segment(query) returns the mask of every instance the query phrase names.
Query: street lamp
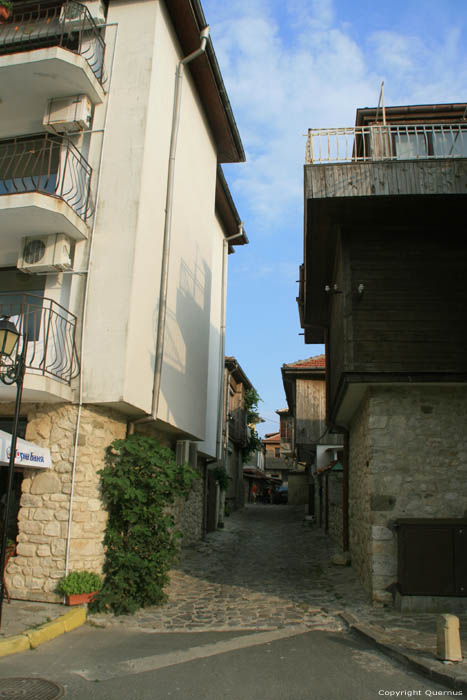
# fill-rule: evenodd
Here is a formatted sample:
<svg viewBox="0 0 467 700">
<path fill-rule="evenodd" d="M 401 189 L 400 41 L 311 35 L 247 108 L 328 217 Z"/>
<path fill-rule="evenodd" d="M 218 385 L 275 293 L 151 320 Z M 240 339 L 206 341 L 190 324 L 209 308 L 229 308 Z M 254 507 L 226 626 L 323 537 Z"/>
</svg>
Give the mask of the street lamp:
<svg viewBox="0 0 467 700">
<path fill-rule="evenodd" d="M 0 381 L 7 385 L 17 384 L 14 418 L 10 449 L 7 494 L 4 515 L 0 560 L 1 583 L 0 588 L 0 627 L 2 619 L 2 608 L 5 588 L 4 579 L 4 573 L 7 543 L 7 533 L 13 480 L 20 407 L 22 396 L 23 382 L 25 370 L 25 358 L 27 346 L 27 332 L 21 334 L 7 316 L 1 316 L 0 321 Z M 22 334 L 22 345 L 19 353 L 19 340 Z"/>
</svg>

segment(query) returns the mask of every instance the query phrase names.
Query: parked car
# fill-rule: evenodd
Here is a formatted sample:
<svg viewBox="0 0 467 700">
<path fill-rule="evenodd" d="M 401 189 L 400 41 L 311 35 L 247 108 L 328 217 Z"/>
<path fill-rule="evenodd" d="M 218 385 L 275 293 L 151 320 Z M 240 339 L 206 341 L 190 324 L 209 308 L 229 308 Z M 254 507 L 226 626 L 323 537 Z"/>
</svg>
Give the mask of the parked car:
<svg viewBox="0 0 467 700">
<path fill-rule="evenodd" d="M 288 502 L 288 485 L 283 485 L 279 487 L 279 489 L 275 492 L 274 497 L 274 503 L 277 504 L 287 504 Z"/>
</svg>

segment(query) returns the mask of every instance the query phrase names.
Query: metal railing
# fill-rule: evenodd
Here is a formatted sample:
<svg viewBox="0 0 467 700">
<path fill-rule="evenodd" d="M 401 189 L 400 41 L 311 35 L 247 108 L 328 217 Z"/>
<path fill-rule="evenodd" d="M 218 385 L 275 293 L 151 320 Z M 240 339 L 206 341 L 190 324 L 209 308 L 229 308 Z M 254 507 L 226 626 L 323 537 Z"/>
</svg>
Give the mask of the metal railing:
<svg viewBox="0 0 467 700">
<path fill-rule="evenodd" d="M 467 122 L 455 124 L 379 125 L 323 129 L 309 129 L 306 148 L 306 164 L 335 163 L 351 163 L 372 161 L 450 158 L 467 158 Z"/>
<path fill-rule="evenodd" d="M 8 316 L 22 334 L 27 330 L 28 342 L 26 356 L 26 369 L 29 373 L 52 377 L 68 384 L 79 374 L 80 368 L 76 345 L 76 317 L 54 300 L 34 294 L 16 292 L 1 292 L 0 297 L 0 316 Z"/>
<path fill-rule="evenodd" d="M 59 1 L 55 0 L 42 0 L 38 2 L 15 2 L 9 18 L 0 25 L 0 55 L 8 54 L 55 46 L 60 46 L 82 56 L 87 62 L 101 85 L 105 84 L 104 66 L 105 42 L 100 31 L 86 6 L 74 0 Z"/>
<path fill-rule="evenodd" d="M 39 135 L 34 137 L 9 139 L 0 142 L 0 195 L 33 192 L 39 192 L 59 198 L 66 202 L 82 220 L 86 221 L 92 214 L 91 184 L 92 168 L 72 143 L 65 138 L 48 135 Z"/>
</svg>

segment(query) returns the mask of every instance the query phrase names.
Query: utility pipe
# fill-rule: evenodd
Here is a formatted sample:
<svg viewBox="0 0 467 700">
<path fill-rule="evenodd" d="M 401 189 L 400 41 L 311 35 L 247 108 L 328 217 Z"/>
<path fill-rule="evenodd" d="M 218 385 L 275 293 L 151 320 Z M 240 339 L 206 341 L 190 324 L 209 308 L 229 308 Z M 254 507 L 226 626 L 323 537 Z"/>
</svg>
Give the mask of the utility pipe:
<svg viewBox="0 0 467 700">
<path fill-rule="evenodd" d="M 87 274 L 84 287 L 82 313 L 82 319 L 80 343 L 81 355 L 81 369 L 79 378 L 78 399 L 77 403 L 78 407 L 75 429 L 75 436 L 72 462 L 70 498 L 67 528 L 65 562 L 65 576 L 69 571 L 70 548 L 71 538 L 71 530 L 73 511 L 73 504 L 78 448 L 83 400 L 83 386 L 84 362 L 83 350 L 85 345 L 86 327 L 85 319 L 87 310 L 89 283 L 90 275 Z M 107 26 L 115 26 L 115 38 L 111 62 L 109 78 L 109 87 L 108 96 L 104 118 L 103 128 L 97 131 L 102 133 L 102 139 L 99 157 L 98 171 L 98 178 L 96 190 L 96 204 L 88 251 L 86 270 L 83 274 L 90 273 L 92 262 L 92 254 L 94 238 L 94 233 L 97 215 L 96 214 L 100 194 L 101 172 L 102 161 L 105 141 L 107 118 L 109 109 L 110 95 L 110 88 L 112 80 L 115 58 L 118 34 L 118 23 L 113 23 Z"/>
<path fill-rule="evenodd" d="M 226 314 L 226 295 L 227 273 L 228 247 L 229 242 L 239 237 L 244 235 L 243 222 L 240 222 L 238 226 L 238 232 L 230 237 L 224 238 L 223 243 L 222 280 L 221 297 L 221 315 L 220 336 L 219 359 L 219 390 L 217 420 L 217 443 L 216 456 L 219 461 L 223 460 L 222 428 L 224 411 L 223 412 L 224 396 L 224 381 L 225 375 L 224 371 L 225 359 Z"/>
<path fill-rule="evenodd" d="M 156 349 L 151 417 L 156 421 L 159 404 L 165 333 L 167 302 L 168 278 L 172 221 L 174 185 L 175 163 L 180 115 L 183 74 L 185 66 L 205 52 L 207 42 L 209 35 L 209 25 L 200 32 L 201 45 L 198 49 L 179 61 L 176 73 L 171 135 L 168 168 L 164 229 L 162 255 L 158 319 L 156 343 Z"/>
</svg>

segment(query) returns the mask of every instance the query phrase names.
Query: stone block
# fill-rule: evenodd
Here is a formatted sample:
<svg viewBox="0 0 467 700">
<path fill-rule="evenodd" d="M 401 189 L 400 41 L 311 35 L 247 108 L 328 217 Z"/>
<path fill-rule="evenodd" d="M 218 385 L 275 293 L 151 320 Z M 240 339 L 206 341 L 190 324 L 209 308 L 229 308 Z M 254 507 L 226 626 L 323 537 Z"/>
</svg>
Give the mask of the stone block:
<svg viewBox="0 0 467 700">
<path fill-rule="evenodd" d="M 50 546 L 52 555 L 55 556 L 60 556 L 65 554 L 66 550 L 66 544 L 65 540 L 61 539 L 57 540 L 54 540 Z"/>
<path fill-rule="evenodd" d="M 26 557 L 30 557 L 35 556 L 36 552 L 36 545 L 28 543 L 19 543 L 17 546 L 17 552 L 18 556 Z"/>
<path fill-rule="evenodd" d="M 69 497 L 64 494 L 61 493 L 51 494 L 50 499 L 51 501 L 59 503 L 67 502 L 69 501 Z"/>
<path fill-rule="evenodd" d="M 390 556 L 378 555 L 374 555 L 372 563 L 372 571 L 374 575 L 392 576 L 397 574 L 397 562 L 395 557 Z"/>
<path fill-rule="evenodd" d="M 52 472 L 44 472 L 37 475 L 34 479 L 31 485 L 31 494 L 37 495 L 48 494 L 52 494 L 60 492 L 61 486 L 58 476 Z"/>
<path fill-rule="evenodd" d="M 43 524 L 39 522 L 35 521 L 22 521 L 21 530 L 22 536 L 21 534 L 20 538 L 29 539 L 23 536 L 29 534 L 29 535 L 33 534 L 38 535 L 42 534 Z M 20 539 L 17 541 L 21 541 Z"/>
<path fill-rule="evenodd" d="M 38 546 L 37 551 L 37 555 L 40 557 L 46 557 L 51 556 L 51 551 L 50 546 L 45 544 L 42 544 Z"/>
<path fill-rule="evenodd" d="M 393 540 L 394 537 L 393 532 L 386 527 L 382 526 L 373 525 L 371 533 L 372 533 L 372 539 L 376 541 L 387 540 Z"/>
<path fill-rule="evenodd" d="M 89 499 L 88 503 L 88 507 L 89 511 L 99 511 L 103 509 L 103 505 L 101 500 L 97 499 Z"/>
<path fill-rule="evenodd" d="M 392 511 L 396 504 L 396 497 L 392 495 L 378 494 L 371 494 L 370 505 L 372 511 Z"/>
<path fill-rule="evenodd" d="M 33 520 L 46 521 L 52 520 L 54 517 L 54 511 L 50 509 L 46 508 L 38 508 L 33 511 Z"/>
<path fill-rule="evenodd" d="M 60 509 L 56 511 L 55 512 L 55 519 L 59 521 L 67 521 L 69 516 L 69 511 L 64 509 Z"/>
<path fill-rule="evenodd" d="M 60 523 L 55 521 L 51 521 L 46 524 L 44 528 L 44 535 L 46 535 L 56 537 L 60 536 L 60 530 L 61 532 Z"/>
</svg>

